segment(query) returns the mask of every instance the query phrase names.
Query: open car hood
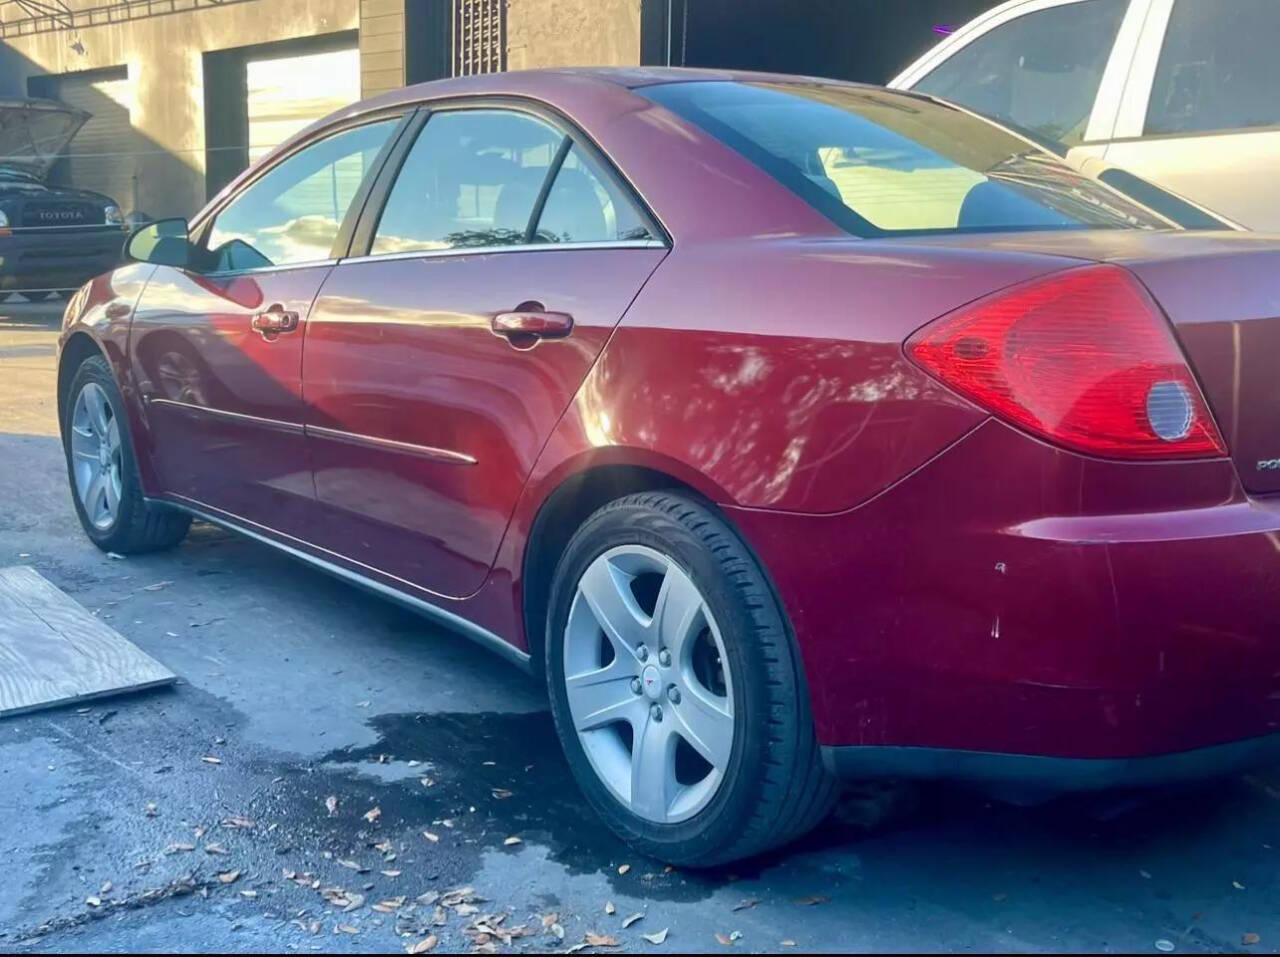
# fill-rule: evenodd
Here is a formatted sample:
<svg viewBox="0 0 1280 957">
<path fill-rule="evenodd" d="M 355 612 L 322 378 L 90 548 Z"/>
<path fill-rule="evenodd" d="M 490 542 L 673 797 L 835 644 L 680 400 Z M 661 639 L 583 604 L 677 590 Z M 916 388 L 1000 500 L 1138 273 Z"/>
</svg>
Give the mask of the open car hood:
<svg viewBox="0 0 1280 957">
<path fill-rule="evenodd" d="M 37 99 L 0 99 L 0 177 L 6 167 L 19 170 L 44 179 L 55 161 L 86 121 L 90 118 L 89 114 L 56 101 Z"/>
</svg>

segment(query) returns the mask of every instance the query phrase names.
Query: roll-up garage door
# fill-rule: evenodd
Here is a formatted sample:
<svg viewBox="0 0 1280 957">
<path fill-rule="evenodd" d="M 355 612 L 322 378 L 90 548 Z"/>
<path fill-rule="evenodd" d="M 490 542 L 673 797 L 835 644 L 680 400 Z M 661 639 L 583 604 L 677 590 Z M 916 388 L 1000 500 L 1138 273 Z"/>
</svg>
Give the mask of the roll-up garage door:
<svg viewBox="0 0 1280 957">
<path fill-rule="evenodd" d="M 300 54 L 254 57 L 247 60 L 247 82 L 249 159 L 252 163 L 313 121 L 360 99 L 360 63 L 358 49 L 354 47 Z"/>
<path fill-rule="evenodd" d="M 29 94 L 61 101 L 89 113 L 91 117 L 72 141 L 64 157 L 55 164 L 50 176 L 52 183 L 96 191 L 114 199 L 126 213 L 136 209 L 140 155 L 147 150 L 146 139 L 133 128 L 131 118 L 133 99 L 126 66 L 78 73 L 31 77 L 28 82 Z"/>
</svg>

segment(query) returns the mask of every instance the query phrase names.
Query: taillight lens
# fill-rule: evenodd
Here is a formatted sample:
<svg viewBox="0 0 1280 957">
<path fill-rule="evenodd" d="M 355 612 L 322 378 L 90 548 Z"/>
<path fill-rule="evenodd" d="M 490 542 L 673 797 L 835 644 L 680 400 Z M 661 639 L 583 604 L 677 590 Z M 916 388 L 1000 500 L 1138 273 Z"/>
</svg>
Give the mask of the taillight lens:
<svg viewBox="0 0 1280 957">
<path fill-rule="evenodd" d="M 1063 446 L 1099 456 L 1132 459 L 1204 458 L 1226 455 L 1225 446 L 1171 328 L 1148 293 L 1126 269 L 1102 264 L 1076 268 L 1015 286 L 947 314 L 916 332 L 906 343 L 907 354 L 924 369 L 967 398 L 1024 429 Z"/>
</svg>

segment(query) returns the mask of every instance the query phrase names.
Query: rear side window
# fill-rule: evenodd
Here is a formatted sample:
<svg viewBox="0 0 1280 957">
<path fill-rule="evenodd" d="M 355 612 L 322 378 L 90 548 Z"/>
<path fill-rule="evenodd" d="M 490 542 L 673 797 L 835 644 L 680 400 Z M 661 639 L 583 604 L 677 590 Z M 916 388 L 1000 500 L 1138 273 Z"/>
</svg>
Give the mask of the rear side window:
<svg viewBox="0 0 1280 957">
<path fill-rule="evenodd" d="M 527 114 L 504 110 L 461 110 L 433 115 L 417 138 L 394 184 L 378 225 L 371 250 L 375 254 L 435 251 L 459 247 L 501 246 L 522 243 L 540 191 L 565 136 L 552 126 Z"/>
<path fill-rule="evenodd" d="M 868 87 L 819 83 L 686 82 L 645 87 L 640 91 L 736 150 L 841 227 L 858 236 L 876 236 L 896 233 L 1088 228 L 1167 228 L 1171 224 L 1147 209 L 1071 169 L 1050 154 L 998 125 L 926 98 Z"/>
<path fill-rule="evenodd" d="M 653 239 L 650 229 L 642 221 L 630 201 L 624 197 L 599 166 L 575 145 L 566 154 L 547 195 L 534 235 L 534 242 L 605 242 Z"/>
<path fill-rule="evenodd" d="M 1129 0 L 1083 0 L 1028 13 L 994 28 L 970 42 L 915 84 L 915 90 L 949 100 L 1069 146 L 1082 142 L 1103 74 Z"/>
<path fill-rule="evenodd" d="M 1149 135 L 1204 132 L 1280 125 L 1280 57 L 1276 48 L 1280 35 L 1280 0 L 1177 0 L 1171 14 L 1148 105 L 1144 132 Z"/>
</svg>

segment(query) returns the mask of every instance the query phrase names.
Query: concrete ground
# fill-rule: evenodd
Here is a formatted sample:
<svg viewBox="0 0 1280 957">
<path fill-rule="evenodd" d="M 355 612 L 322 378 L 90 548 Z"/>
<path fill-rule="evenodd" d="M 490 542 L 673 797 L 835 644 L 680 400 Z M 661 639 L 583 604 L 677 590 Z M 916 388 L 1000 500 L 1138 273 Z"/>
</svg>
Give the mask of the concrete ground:
<svg viewBox="0 0 1280 957">
<path fill-rule="evenodd" d="M 0 720 L 0 951 L 398 951 L 435 936 L 438 950 L 562 951 L 590 939 L 638 951 L 740 950 L 1280 952 L 1280 772 L 1267 772 L 1190 791 L 1011 808 L 951 787 L 864 789 L 803 844 L 732 869 L 706 874 L 672 871 L 632 853 L 601 828 L 570 782 L 539 689 L 505 663 L 456 636 L 254 544 L 201 525 L 173 552 L 120 560 L 101 554 L 81 535 L 70 503 L 55 424 L 53 355 L 58 309 L 0 303 L 0 565 L 27 563 L 182 677 L 177 687 Z"/>
</svg>

